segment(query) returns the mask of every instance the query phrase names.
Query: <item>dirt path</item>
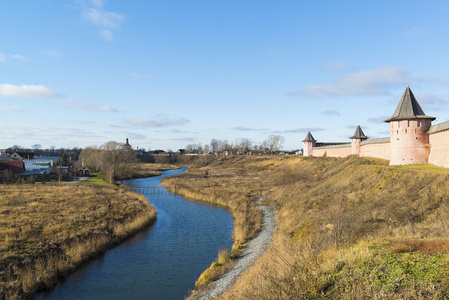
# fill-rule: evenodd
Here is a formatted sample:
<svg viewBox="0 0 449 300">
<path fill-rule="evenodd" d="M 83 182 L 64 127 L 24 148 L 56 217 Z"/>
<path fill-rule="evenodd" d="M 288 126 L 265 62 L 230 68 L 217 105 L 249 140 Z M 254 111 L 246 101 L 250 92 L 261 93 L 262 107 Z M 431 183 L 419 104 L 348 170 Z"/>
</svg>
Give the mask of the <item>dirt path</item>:
<svg viewBox="0 0 449 300">
<path fill-rule="evenodd" d="M 210 288 L 203 292 L 191 295 L 188 299 L 210 299 L 218 296 L 221 294 L 234 283 L 239 276 L 243 273 L 246 268 L 255 262 L 258 257 L 262 255 L 270 242 L 271 242 L 275 227 L 275 220 L 273 211 L 266 206 L 260 206 L 263 216 L 263 227 L 257 236 L 246 244 L 246 249 L 242 255 L 236 260 L 234 268 L 209 285 Z"/>
</svg>

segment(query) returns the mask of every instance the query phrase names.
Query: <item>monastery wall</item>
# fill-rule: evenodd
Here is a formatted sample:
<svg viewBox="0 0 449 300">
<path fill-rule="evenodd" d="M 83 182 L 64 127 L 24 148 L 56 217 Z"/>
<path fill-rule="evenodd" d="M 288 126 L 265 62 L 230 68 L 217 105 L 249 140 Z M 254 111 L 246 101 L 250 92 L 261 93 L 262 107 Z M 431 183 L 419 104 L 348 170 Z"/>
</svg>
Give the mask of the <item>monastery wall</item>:
<svg viewBox="0 0 449 300">
<path fill-rule="evenodd" d="M 313 156 L 320 157 L 346 157 L 350 155 L 351 155 L 351 144 L 344 144 L 346 145 L 333 146 L 319 147 L 313 148 Z"/>
<path fill-rule="evenodd" d="M 381 138 L 377 139 L 372 139 L 362 142 L 360 148 L 360 157 L 372 157 L 384 159 L 389 160 L 390 158 L 390 138 Z"/>
<path fill-rule="evenodd" d="M 444 167 L 449 167 L 449 122 L 443 122 L 445 123 L 438 124 L 430 127 L 428 131 L 429 137 L 429 144 L 431 145 L 428 163 Z"/>
<path fill-rule="evenodd" d="M 437 118 L 425 114 L 409 87 L 407 86 L 396 109 L 391 118 L 384 121 L 389 123 L 390 137 L 386 138 L 368 140 L 359 125 L 351 138 L 351 144 L 348 143 L 340 145 L 324 145 L 322 143 L 317 143 L 318 147 L 313 148 L 312 153 L 305 151 L 304 155 L 336 157 L 346 157 L 352 155 L 358 155 L 362 157 L 374 157 L 389 160 L 391 165 L 421 164 L 426 163 L 449 168 L 449 121 L 431 126 L 432 121 Z M 316 140 L 311 138 L 310 131 L 303 143 L 310 140 L 316 142 Z"/>
</svg>

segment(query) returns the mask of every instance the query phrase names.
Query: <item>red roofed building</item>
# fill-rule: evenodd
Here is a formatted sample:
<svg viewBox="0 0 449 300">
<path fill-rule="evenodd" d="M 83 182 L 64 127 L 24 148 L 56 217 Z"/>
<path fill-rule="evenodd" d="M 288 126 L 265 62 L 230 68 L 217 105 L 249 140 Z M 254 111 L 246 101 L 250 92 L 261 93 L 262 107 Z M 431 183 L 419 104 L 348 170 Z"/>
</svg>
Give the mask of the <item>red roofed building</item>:
<svg viewBox="0 0 449 300">
<path fill-rule="evenodd" d="M 0 180 L 3 181 L 10 180 L 14 180 L 18 178 L 19 174 L 23 172 L 24 170 L 24 162 L 22 161 L 4 161 L 0 162 Z"/>
</svg>

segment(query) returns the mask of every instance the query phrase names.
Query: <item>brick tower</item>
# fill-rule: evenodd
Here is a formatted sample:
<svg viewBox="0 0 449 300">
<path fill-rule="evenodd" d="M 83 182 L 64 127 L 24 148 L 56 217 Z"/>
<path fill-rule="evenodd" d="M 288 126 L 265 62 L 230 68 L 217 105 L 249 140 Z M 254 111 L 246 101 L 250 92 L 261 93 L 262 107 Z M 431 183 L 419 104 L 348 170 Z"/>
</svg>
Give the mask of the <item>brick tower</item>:
<svg viewBox="0 0 449 300">
<path fill-rule="evenodd" d="M 368 137 L 364 135 L 364 134 L 360 126 L 361 125 L 358 125 L 354 134 L 351 138 L 350 136 L 351 142 L 351 154 L 354 155 L 360 155 L 360 146 L 361 142 L 368 139 Z"/>
<path fill-rule="evenodd" d="M 431 121 L 436 117 L 426 116 L 416 99 L 408 85 L 392 117 L 384 121 L 389 123 L 391 141 L 390 144 L 390 165 L 397 165 L 414 164 L 427 163 L 429 154 L 429 138 L 426 132 L 431 125 Z"/>
<path fill-rule="evenodd" d="M 313 154 L 313 147 L 317 146 L 316 145 L 316 140 L 315 140 L 310 132 L 310 130 L 303 141 L 303 156 L 312 156 Z"/>
</svg>

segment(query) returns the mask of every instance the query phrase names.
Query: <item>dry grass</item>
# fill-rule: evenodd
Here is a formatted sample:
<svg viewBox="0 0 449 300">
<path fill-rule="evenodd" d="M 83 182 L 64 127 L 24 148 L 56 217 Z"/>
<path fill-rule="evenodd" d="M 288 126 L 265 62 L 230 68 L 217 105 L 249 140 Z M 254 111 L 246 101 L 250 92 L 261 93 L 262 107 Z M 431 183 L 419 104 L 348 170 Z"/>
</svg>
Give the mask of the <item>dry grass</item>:
<svg viewBox="0 0 449 300">
<path fill-rule="evenodd" d="M 206 171 L 209 167 L 188 170 L 186 173 L 168 178 L 162 180 L 163 185 L 168 188 L 173 192 L 189 199 L 206 202 L 225 207 L 230 210 L 234 217 L 234 244 L 232 250 L 232 255 L 236 255 L 240 251 L 242 246 L 245 242 L 253 237 L 260 231 L 261 225 L 262 215 L 254 199 L 262 195 L 264 189 L 260 184 L 260 178 L 249 171 L 250 165 L 247 165 L 248 169 L 244 170 L 230 166 L 225 168 L 217 168 L 210 172 L 208 179 L 204 176 Z M 222 162 L 219 158 L 216 163 L 220 164 Z"/>
<path fill-rule="evenodd" d="M 233 266 L 233 264 L 230 253 L 228 249 L 221 249 L 218 254 L 217 260 L 213 262 L 209 268 L 202 273 L 195 284 L 195 289 L 200 290 L 204 289 L 210 282 L 214 281 L 221 276 L 229 271 Z"/>
<path fill-rule="evenodd" d="M 128 177 L 131 178 L 141 178 L 157 176 L 161 175 L 161 172 L 169 170 L 177 169 L 180 167 L 168 164 L 152 163 L 137 163 L 133 169 L 132 167 L 132 174 Z"/>
<path fill-rule="evenodd" d="M 121 188 L 114 189 L 109 187 L 93 186 L 45 184 L 47 185 L 0 185 L 0 299 L 12 299 L 27 298 L 39 290 L 52 287 L 59 277 L 65 276 L 83 263 L 134 234 L 154 221 L 156 213 L 144 197 Z"/>
<path fill-rule="evenodd" d="M 249 199 L 263 194 L 277 210 L 277 226 L 274 240 L 261 259 L 238 279 L 234 286 L 220 298 L 229 299 L 444 299 L 448 297 L 449 259 L 447 238 L 449 234 L 449 177 L 446 171 L 426 166 L 418 168 L 386 168 L 386 161 L 353 157 L 343 159 L 286 157 L 265 158 L 236 157 L 232 158 L 221 158 L 207 167 L 211 175 L 207 180 L 203 175 L 206 168 L 191 170 L 188 174 L 166 182 L 182 194 L 194 199 L 213 202 L 232 207 L 231 211 L 244 211 L 252 201 L 237 200 L 245 197 Z M 236 239 L 244 240 L 254 234 L 252 222 L 245 223 L 246 214 L 234 214 L 236 221 Z"/>
</svg>

